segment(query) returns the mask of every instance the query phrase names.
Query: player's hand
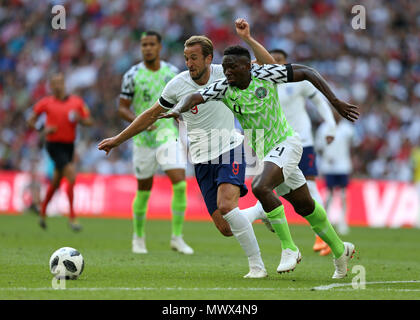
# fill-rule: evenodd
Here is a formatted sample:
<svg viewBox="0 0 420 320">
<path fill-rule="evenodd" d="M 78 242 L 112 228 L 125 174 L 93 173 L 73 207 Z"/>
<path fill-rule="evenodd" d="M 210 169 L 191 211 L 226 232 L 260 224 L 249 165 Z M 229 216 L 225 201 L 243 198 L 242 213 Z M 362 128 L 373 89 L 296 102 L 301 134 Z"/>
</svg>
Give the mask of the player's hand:
<svg viewBox="0 0 420 320">
<path fill-rule="evenodd" d="M 53 126 L 48 126 L 50 127 L 45 127 L 43 131 L 44 134 L 47 135 L 54 133 L 57 131 L 57 127 Z"/>
<path fill-rule="evenodd" d="M 162 114 L 157 117 L 158 119 L 169 118 L 173 118 L 177 121 L 180 116 L 180 113 L 177 111 L 172 111 L 170 112 L 169 112 Z"/>
<path fill-rule="evenodd" d="M 243 40 L 248 39 L 251 37 L 250 32 L 250 27 L 247 21 L 243 18 L 239 18 L 235 20 L 235 23 L 236 31 L 239 37 L 243 39 Z"/>
<path fill-rule="evenodd" d="M 73 123 L 79 123 L 81 119 L 80 113 L 75 110 L 73 110 L 69 112 L 68 117 L 69 121 Z"/>
<path fill-rule="evenodd" d="M 104 150 L 106 153 L 107 156 L 111 150 L 112 149 L 118 146 L 119 144 L 117 141 L 116 137 L 113 137 L 102 140 L 98 145 L 98 149 L 100 150 Z"/>
<path fill-rule="evenodd" d="M 350 121 L 353 122 L 357 120 L 360 114 L 358 111 L 358 107 L 354 105 L 346 103 L 346 102 L 339 100 L 333 103 L 334 107 L 341 116 Z"/>
<path fill-rule="evenodd" d="M 326 136 L 326 141 L 328 145 L 332 143 L 334 140 L 334 136 Z"/>
</svg>

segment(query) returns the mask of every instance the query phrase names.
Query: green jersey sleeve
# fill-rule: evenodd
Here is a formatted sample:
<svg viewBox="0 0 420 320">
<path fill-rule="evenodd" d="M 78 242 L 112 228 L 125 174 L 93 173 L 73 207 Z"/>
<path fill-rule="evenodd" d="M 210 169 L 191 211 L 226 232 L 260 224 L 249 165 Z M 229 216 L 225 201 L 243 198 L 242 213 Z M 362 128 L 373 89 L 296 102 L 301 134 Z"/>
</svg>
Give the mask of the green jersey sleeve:
<svg viewBox="0 0 420 320">
<path fill-rule="evenodd" d="M 224 78 L 214 82 L 208 86 L 204 88 L 199 90 L 198 93 L 200 93 L 204 100 L 204 102 L 207 102 L 212 100 L 217 101 L 223 101 L 227 90 L 229 86 L 226 78 Z"/>
<path fill-rule="evenodd" d="M 261 65 L 253 64 L 251 69 L 251 73 L 253 77 L 263 80 L 278 84 L 290 82 L 293 80 L 293 69 L 291 64 L 280 65 L 278 64 L 271 64 Z"/>
</svg>

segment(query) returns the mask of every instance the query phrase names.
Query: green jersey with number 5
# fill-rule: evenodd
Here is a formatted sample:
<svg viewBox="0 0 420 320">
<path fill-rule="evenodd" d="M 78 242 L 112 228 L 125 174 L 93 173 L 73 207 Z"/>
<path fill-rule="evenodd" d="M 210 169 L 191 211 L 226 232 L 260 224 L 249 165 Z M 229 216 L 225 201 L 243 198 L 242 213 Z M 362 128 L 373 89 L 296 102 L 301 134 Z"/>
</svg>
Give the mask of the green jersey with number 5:
<svg viewBox="0 0 420 320">
<path fill-rule="evenodd" d="M 160 70 L 153 71 L 146 68 L 144 62 L 134 65 L 124 74 L 121 89 L 120 97 L 132 101 L 132 106 L 136 115 L 137 116 L 152 106 L 159 98 L 165 86 L 179 71 L 176 67 L 166 62 L 160 61 Z M 133 139 L 135 144 L 139 146 L 145 146 L 151 148 L 155 148 L 167 142 L 177 140 L 178 130 L 173 119 L 160 119 L 153 125 L 157 127 L 153 130 L 148 130 L 136 135 Z"/>
</svg>

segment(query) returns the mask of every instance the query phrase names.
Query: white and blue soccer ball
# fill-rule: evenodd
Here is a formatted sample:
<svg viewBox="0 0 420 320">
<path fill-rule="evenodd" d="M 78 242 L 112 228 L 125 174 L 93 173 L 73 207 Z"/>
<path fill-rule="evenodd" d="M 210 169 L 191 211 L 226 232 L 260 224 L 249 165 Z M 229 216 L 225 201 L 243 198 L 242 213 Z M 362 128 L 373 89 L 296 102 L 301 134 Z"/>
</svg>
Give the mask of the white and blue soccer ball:
<svg viewBox="0 0 420 320">
<path fill-rule="evenodd" d="M 49 263 L 50 270 L 53 275 L 58 279 L 75 280 L 80 276 L 83 271 L 84 267 L 84 261 L 83 257 L 79 251 L 73 248 L 69 247 L 64 247 L 55 251 L 51 256 Z"/>
</svg>

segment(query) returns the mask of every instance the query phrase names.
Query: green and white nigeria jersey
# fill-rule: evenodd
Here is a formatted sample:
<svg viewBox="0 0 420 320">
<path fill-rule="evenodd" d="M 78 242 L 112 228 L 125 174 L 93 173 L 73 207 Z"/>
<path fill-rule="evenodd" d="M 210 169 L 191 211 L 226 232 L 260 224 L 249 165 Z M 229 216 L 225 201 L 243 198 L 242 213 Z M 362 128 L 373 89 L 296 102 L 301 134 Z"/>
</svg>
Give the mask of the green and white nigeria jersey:
<svg viewBox="0 0 420 320">
<path fill-rule="evenodd" d="M 153 71 L 146 68 L 144 62 L 134 65 L 124 74 L 122 84 L 120 97 L 125 99 L 132 100 L 132 104 L 136 117 L 148 109 L 158 100 L 165 86 L 179 71 L 176 67 L 166 62 L 160 61 L 160 70 Z M 133 137 L 134 143 L 139 146 L 143 146 L 155 148 L 167 142 L 177 140 L 178 131 L 173 119 L 160 119 L 153 124 L 158 128 L 151 131 L 145 131 Z"/>
<path fill-rule="evenodd" d="M 240 123 L 245 132 L 245 136 L 249 139 L 251 146 L 257 154 L 257 156 L 261 159 L 278 144 L 285 140 L 288 136 L 292 136 L 294 132 L 292 128 L 287 121 L 283 111 L 280 105 L 277 89 L 277 84 L 289 82 L 292 77 L 292 70 L 290 65 L 279 65 L 275 64 L 259 66 L 254 64 L 251 70 L 251 81 L 247 89 L 241 90 L 239 88 L 229 85 L 226 78 L 217 81 L 213 83 L 205 88 L 198 91 L 206 102 L 213 100 L 221 100 L 231 110 Z"/>
</svg>

